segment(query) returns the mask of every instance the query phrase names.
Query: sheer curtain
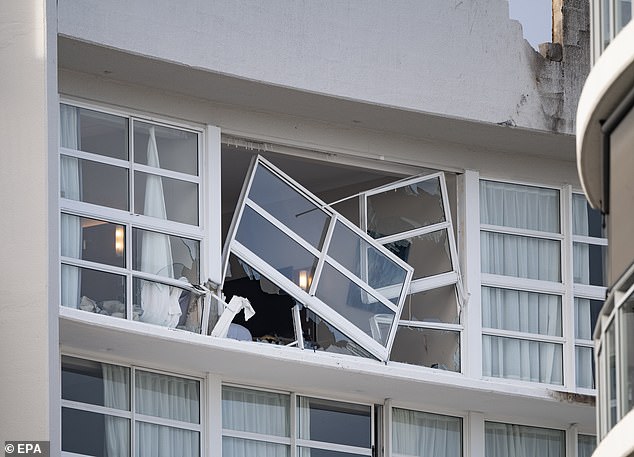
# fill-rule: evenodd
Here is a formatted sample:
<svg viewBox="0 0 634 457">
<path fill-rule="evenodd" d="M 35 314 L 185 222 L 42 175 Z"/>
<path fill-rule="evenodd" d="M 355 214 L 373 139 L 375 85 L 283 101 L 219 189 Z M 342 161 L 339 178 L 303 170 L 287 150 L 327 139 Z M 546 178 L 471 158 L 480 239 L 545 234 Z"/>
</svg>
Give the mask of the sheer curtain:
<svg viewBox="0 0 634 457">
<path fill-rule="evenodd" d="M 125 411 L 129 410 L 128 394 L 129 388 L 129 369 L 125 367 L 102 363 L 102 369 L 104 389 L 104 406 Z M 124 456 L 129 455 L 129 420 L 111 416 L 105 416 L 105 435 L 106 451 L 108 456 Z"/>
<path fill-rule="evenodd" d="M 200 387 L 198 381 L 137 370 L 135 381 L 135 412 L 140 414 L 194 424 L 200 424 L 200 406 L 199 393 Z M 200 455 L 200 433 L 193 431 L 144 422 L 137 417 L 136 426 L 136 457 L 153 457 L 196 456 Z"/>
<path fill-rule="evenodd" d="M 556 190 L 487 181 L 481 181 L 480 192 L 480 223 L 553 233 L 559 233 L 559 194 Z M 483 272 L 500 275 L 557 282 L 560 282 L 560 241 L 554 240 L 481 231 L 481 263 Z M 561 384 L 561 345 L 540 342 L 489 336 L 483 336 L 483 370 L 485 375 L 508 377 L 550 383 Z M 551 335 L 561 335 L 561 306 L 559 297 L 541 294 L 501 292 L 494 289 L 483 288 L 483 326 L 533 333 L 543 333 Z"/>
<path fill-rule="evenodd" d="M 565 457 L 564 442 L 564 433 L 563 431 L 507 424 L 495 423 L 485 423 L 485 451 L 486 457 Z"/>
<path fill-rule="evenodd" d="M 268 392 L 243 389 L 225 386 L 222 392 L 222 415 L 223 429 L 248 432 L 264 435 L 261 439 L 266 440 L 266 435 L 274 437 L 290 437 L 290 431 L 289 415 L 290 411 L 290 399 L 288 395 Z M 250 440 L 227 436 L 223 436 L 223 457 L 287 457 L 290 449 L 288 445 L 279 444 L 256 440 Z"/>
<path fill-rule="evenodd" d="M 573 243 L 573 269 L 574 283 L 589 284 L 589 265 L 589 257 L 590 245 L 582 243 Z M 573 206 L 573 234 L 585 236 L 589 236 L 588 210 L 585 198 L 573 198 L 572 202 Z"/>
<path fill-rule="evenodd" d="M 79 162 L 78 158 L 60 155 L 60 197 L 74 200 L 81 200 L 80 173 Z M 76 150 L 80 149 L 78 108 L 66 105 L 60 105 L 60 122 L 61 126 L 60 137 L 61 146 L 69 149 Z M 61 256 L 80 258 L 81 254 L 81 227 L 79 218 L 62 215 L 61 220 L 62 251 Z M 80 269 L 67 265 L 61 265 L 61 305 L 69 307 L 77 308 L 80 301 Z"/>
<path fill-rule="evenodd" d="M 178 323 L 182 312 L 179 304 L 180 290 L 166 285 L 142 280 L 141 299 L 141 305 L 144 311 L 140 318 L 141 321 L 174 328 Z M 172 253 L 169 235 L 148 231 L 144 231 L 142 240 L 141 261 L 141 271 L 174 278 Z M 145 191 L 144 210 L 145 215 L 162 219 L 167 219 L 162 179 L 159 175 L 147 174 Z M 156 139 L 155 127 L 150 127 L 147 151 L 148 166 L 160 168 Z"/>
<path fill-rule="evenodd" d="M 392 448 L 394 456 L 447 457 L 460 457 L 462 445 L 461 419 L 452 417 L 394 408 L 392 412 Z"/>
</svg>

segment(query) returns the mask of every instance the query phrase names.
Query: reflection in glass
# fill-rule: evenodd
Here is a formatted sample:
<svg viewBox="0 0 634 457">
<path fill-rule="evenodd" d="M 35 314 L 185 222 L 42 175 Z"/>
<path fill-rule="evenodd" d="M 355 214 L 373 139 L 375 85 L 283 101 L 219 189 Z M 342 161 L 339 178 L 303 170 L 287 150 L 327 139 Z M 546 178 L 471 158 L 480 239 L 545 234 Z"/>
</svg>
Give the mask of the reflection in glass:
<svg viewBox="0 0 634 457">
<path fill-rule="evenodd" d="M 129 398 L 130 368 L 83 359 L 67 356 L 62 356 L 62 366 L 61 383 L 62 399 L 123 410 L 130 410 Z"/>
<path fill-rule="evenodd" d="M 374 239 L 427 226 L 445 221 L 444 211 L 439 178 L 433 178 L 367 197 L 368 233 Z"/>
<path fill-rule="evenodd" d="M 329 221 L 329 216 L 306 198 L 263 166 L 258 166 L 249 193 L 249 198 L 314 247 L 320 249 Z"/>
<path fill-rule="evenodd" d="M 560 344 L 512 338 L 483 335 L 483 375 L 503 378 L 563 385 L 562 364 L 562 345 Z"/>
<path fill-rule="evenodd" d="M 371 406 L 337 402 L 328 400 L 305 397 L 297 397 L 298 410 L 297 415 L 297 427 L 299 438 L 309 440 L 366 448 L 371 448 Z"/>
<path fill-rule="evenodd" d="M 192 132 L 135 121 L 134 124 L 134 162 L 146 165 L 150 165 L 148 162 L 147 150 L 150 137 L 150 129 L 154 128 L 155 136 L 160 168 L 188 174 L 196 176 L 198 173 L 198 135 Z"/>
<path fill-rule="evenodd" d="M 432 322 L 455 323 L 459 323 L 459 314 L 455 284 L 407 295 L 402 313 L 400 319 L 403 320 Z"/>
<path fill-rule="evenodd" d="M 60 143 L 62 147 L 83 151 L 123 160 L 128 160 L 128 122 L 126 118 L 109 114 L 62 104 L 60 117 L 61 127 Z"/>
<path fill-rule="evenodd" d="M 193 225 L 197 225 L 199 221 L 198 210 L 198 185 L 194 183 L 161 176 L 154 175 L 141 172 L 135 172 L 135 184 L 134 209 L 135 213 L 157 217 L 151 207 L 153 199 L 152 197 L 146 198 L 147 183 L 150 179 L 159 180 L 163 190 L 162 195 L 164 202 L 164 210 L 167 220 Z"/>
<path fill-rule="evenodd" d="M 314 269 L 317 259 L 305 249 L 249 207 L 245 206 L 235 239 L 238 241 L 280 273 L 296 284 L 300 285 L 300 271 L 306 271 L 310 277 L 314 277 Z"/>
<path fill-rule="evenodd" d="M 399 325 L 390 356 L 390 360 L 410 364 L 458 372 L 460 371 L 460 332 L 413 327 Z"/>
<path fill-rule="evenodd" d="M 133 283 L 133 320 L 154 324 L 166 327 L 183 329 L 196 333 L 200 333 L 202 313 L 202 301 L 199 296 L 187 290 L 161 283 L 134 278 Z"/>
<path fill-rule="evenodd" d="M 128 169 L 92 161 L 64 156 L 62 155 L 60 161 L 61 176 L 60 181 L 60 197 L 121 210 L 128 210 Z"/>
<path fill-rule="evenodd" d="M 511 289 L 506 289 L 487 287 L 482 287 L 482 327 L 554 336 L 562 336 L 562 305 L 561 296 L 529 292 Z"/>
<path fill-rule="evenodd" d="M 573 245 L 573 275 L 575 283 L 602 286 L 606 286 L 606 274 L 605 276 L 607 247 L 598 245 L 579 243 L 575 242 Z"/>
<path fill-rule="evenodd" d="M 133 268 L 136 270 L 167 277 L 185 280 L 193 284 L 197 284 L 199 276 L 199 261 L 200 257 L 198 241 L 181 237 L 153 232 L 134 228 L 132 232 L 133 254 Z M 156 250 L 157 241 L 170 253 L 172 262 L 168 266 L 152 260 L 156 252 L 147 252 Z"/>
<path fill-rule="evenodd" d="M 561 277 L 561 266 L 560 241 L 482 231 L 481 236 L 481 264 L 482 272 L 523 278 L 559 282 Z"/>
<path fill-rule="evenodd" d="M 62 306 L 69 307 L 99 314 L 122 318 L 126 318 L 126 280 L 124 276 L 91 269 L 62 264 L 61 269 L 62 280 L 61 285 Z"/>
<path fill-rule="evenodd" d="M 325 262 L 316 293 L 318 298 L 384 346 L 387 344 L 388 334 L 379 328 L 378 321 L 390 323 L 394 318 L 394 312 L 363 289 L 327 263 Z"/>
<path fill-rule="evenodd" d="M 313 312 L 304 307 L 300 312 L 302 330 L 304 341 L 304 348 L 309 349 L 351 355 L 368 358 L 374 358 L 371 354 L 342 333 L 333 326 L 322 319 Z"/>
<path fill-rule="evenodd" d="M 87 218 L 61 213 L 61 256 L 70 257 L 125 268 L 125 226 L 94 219 Z"/>
<path fill-rule="evenodd" d="M 402 260 L 406 262 L 414 268 L 413 280 L 428 277 L 447 272 L 452 271 L 451 254 L 447 234 L 447 230 L 442 230 L 401 240 L 386 244 L 385 247 Z"/>
<path fill-rule="evenodd" d="M 129 419 L 86 411 L 62 407 L 61 421 L 62 427 L 62 450 L 80 455 L 87 455 L 99 457 L 120 456 L 130 456 L 130 424 Z"/>
<path fill-rule="evenodd" d="M 329 255 L 352 273 L 375 289 L 393 286 L 398 286 L 394 291 L 390 291 L 388 298 L 393 299 L 397 303 L 406 275 L 406 271 L 392 260 L 339 221 L 336 224 L 328 250 Z"/>
</svg>

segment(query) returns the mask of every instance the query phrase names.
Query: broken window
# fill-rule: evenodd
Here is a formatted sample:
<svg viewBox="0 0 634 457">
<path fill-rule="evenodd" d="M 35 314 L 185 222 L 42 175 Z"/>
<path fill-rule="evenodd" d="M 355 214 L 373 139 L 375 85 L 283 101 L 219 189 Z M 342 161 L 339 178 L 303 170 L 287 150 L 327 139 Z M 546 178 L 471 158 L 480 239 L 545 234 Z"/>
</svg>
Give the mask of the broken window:
<svg viewBox="0 0 634 457">
<path fill-rule="evenodd" d="M 225 248 L 225 264 L 229 265 L 230 253 L 250 270 L 264 273 L 269 281 L 312 313 L 314 323 L 336 323 L 337 331 L 377 358 L 386 360 L 395 335 L 397 320 L 408 292 L 413 269 L 386 248 L 376 243 L 361 230 L 264 159 L 258 156 L 253 163 L 244 186 L 241 200 L 232 222 L 229 240 Z M 295 334 L 300 333 L 303 340 L 303 329 L 295 329 Z M 343 340 L 332 331 L 335 340 Z"/>
<path fill-rule="evenodd" d="M 361 194 L 360 202 L 362 209 L 362 228 L 379 243 L 414 268 L 413 277 L 403 309 L 390 359 L 396 361 L 460 372 L 460 350 L 461 314 L 463 291 L 458 265 L 456 244 L 448 198 L 447 185 L 444 173 L 440 172 L 406 179 L 396 183 L 379 187 Z"/>
</svg>

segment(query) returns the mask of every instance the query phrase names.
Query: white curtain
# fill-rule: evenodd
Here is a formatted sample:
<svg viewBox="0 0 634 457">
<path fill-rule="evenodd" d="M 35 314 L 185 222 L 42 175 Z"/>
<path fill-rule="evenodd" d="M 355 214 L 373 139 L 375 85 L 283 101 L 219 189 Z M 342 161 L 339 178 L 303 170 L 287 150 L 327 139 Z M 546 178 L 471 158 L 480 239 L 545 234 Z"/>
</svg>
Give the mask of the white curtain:
<svg viewBox="0 0 634 457">
<path fill-rule="evenodd" d="M 573 243 L 573 272 L 574 282 L 581 284 L 589 284 L 589 272 L 590 268 L 589 261 L 589 255 L 590 245 L 581 243 Z M 572 202 L 573 206 L 573 234 L 577 235 L 588 236 L 589 232 L 588 210 L 585 198 L 573 198 Z"/>
<path fill-rule="evenodd" d="M 394 408 L 392 412 L 392 449 L 395 456 L 444 457 L 460 457 L 462 453 L 461 438 L 462 432 L 461 419 L 452 417 Z"/>
<path fill-rule="evenodd" d="M 141 293 L 141 306 L 144 311 L 140 318 L 141 321 L 168 327 L 176 327 L 180 319 L 181 311 L 179 303 L 180 289 L 157 283 L 142 280 Z M 169 235 L 144 230 L 142 239 L 141 254 L 141 270 L 150 273 L 174 278 L 172 253 Z M 145 191 L 144 210 L 145 215 L 162 219 L 167 219 L 164 195 L 161 176 L 147 174 Z M 150 127 L 147 151 L 148 166 L 160 168 L 155 131 L 155 127 Z"/>
<path fill-rule="evenodd" d="M 496 288 L 482 287 L 482 327 L 553 336 L 562 336 L 562 317 L 561 300 L 559 296 Z M 562 354 L 560 345 L 535 341 L 488 336 L 483 337 L 483 375 L 488 376 L 496 376 L 523 380 L 556 384 L 562 384 Z"/>
<path fill-rule="evenodd" d="M 194 424 L 200 424 L 200 406 L 199 393 L 200 387 L 198 381 L 136 370 L 135 386 L 135 413 Z M 136 428 L 136 457 L 153 457 L 196 456 L 200 455 L 200 434 L 195 431 L 142 422 L 137 417 Z"/>
<path fill-rule="evenodd" d="M 81 200 L 80 175 L 79 159 L 62 155 L 60 159 L 60 197 L 74 200 Z M 77 258 L 81 258 L 81 233 L 80 218 L 62 215 L 61 222 L 61 236 L 62 256 Z M 60 105 L 60 121 L 61 125 L 60 138 L 61 146 L 67 148 L 75 150 L 79 149 L 78 108 L 66 105 Z M 80 301 L 80 269 L 72 266 L 61 265 L 61 305 L 69 307 L 77 308 Z"/>
<path fill-rule="evenodd" d="M 556 190 L 487 181 L 480 182 L 481 223 L 555 233 L 560 233 L 559 210 L 559 194 Z M 482 231 L 481 236 L 481 263 L 483 272 L 493 274 L 560 282 L 560 241 Z M 483 371 L 486 376 L 497 376 L 557 384 L 562 384 L 561 345 L 524 340 L 485 336 L 483 338 Z M 483 323 L 484 327 L 499 328 L 538 334 L 561 335 L 561 300 L 555 296 L 523 293 L 483 288 Z"/>
<path fill-rule="evenodd" d="M 129 368 L 107 364 L 101 364 L 103 377 L 104 391 L 104 406 L 125 411 L 129 410 L 128 396 L 129 386 Z M 113 416 L 105 416 L 105 433 L 106 455 L 110 457 L 124 456 L 129 455 L 129 449 L 130 445 L 129 438 L 129 420 Z"/>
<path fill-rule="evenodd" d="M 495 423 L 485 423 L 485 453 L 486 457 L 565 457 L 564 442 L 564 432 L 562 431 L 532 427 Z"/>
<path fill-rule="evenodd" d="M 298 436 L 303 439 L 310 439 L 310 399 L 306 397 L 299 397 L 298 402 L 299 406 L 297 412 L 298 418 L 297 422 L 298 432 Z M 298 453 L 299 457 L 310 457 L 312 451 L 308 448 L 299 448 Z"/>
<path fill-rule="evenodd" d="M 223 429 L 249 432 L 278 437 L 288 437 L 290 433 L 290 400 L 288 395 L 267 392 L 236 388 L 225 386 L 222 392 L 222 415 Z M 223 436 L 223 457 L 287 457 L 289 453 L 289 446 L 262 441 Z"/>
<path fill-rule="evenodd" d="M 596 447 L 596 437 L 588 435 L 578 435 L 578 450 L 577 457 L 590 457 L 594 451 Z"/>
</svg>

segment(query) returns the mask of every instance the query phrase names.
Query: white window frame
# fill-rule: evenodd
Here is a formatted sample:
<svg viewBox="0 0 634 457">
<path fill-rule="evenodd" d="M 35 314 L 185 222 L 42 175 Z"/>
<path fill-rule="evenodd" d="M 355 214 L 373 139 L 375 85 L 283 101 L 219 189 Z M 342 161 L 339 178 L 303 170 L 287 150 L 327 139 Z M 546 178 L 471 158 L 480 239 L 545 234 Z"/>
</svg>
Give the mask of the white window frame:
<svg viewBox="0 0 634 457">
<path fill-rule="evenodd" d="M 188 282 L 134 270 L 132 260 L 132 229 L 137 228 L 195 240 L 199 242 L 199 283 L 205 282 L 208 278 L 214 283 L 221 283 L 221 229 L 220 225 L 221 203 L 220 158 L 220 129 L 211 125 L 202 126 L 171 119 L 154 117 L 137 111 L 119 109 L 85 102 L 77 99 L 62 97 L 59 103 L 127 119 L 128 149 L 128 160 L 123 160 L 59 146 L 59 159 L 62 155 L 115 166 L 128 171 L 128 210 L 121 210 L 89 203 L 67 199 L 59 196 L 59 213 L 101 220 L 125 226 L 125 268 L 73 258 L 63 257 L 59 251 L 60 264 L 112 273 L 125 277 L 126 285 L 126 320 L 133 320 L 133 288 L 134 278 L 156 282 L 185 289 L 198 295 L 204 294 Z M 146 172 L 153 175 L 177 179 L 181 181 L 195 183 L 198 188 L 198 225 L 191 225 L 174 221 L 163 220 L 133 213 L 134 193 L 134 171 Z M 198 139 L 197 176 L 135 163 L 134 156 L 134 121 L 195 133 Z M 201 333 L 206 334 L 208 306 L 209 297 L 201 298 Z"/>
<path fill-rule="evenodd" d="M 562 347 L 562 384 L 538 383 L 542 385 L 552 385 L 559 389 L 564 388 L 570 384 L 569 368 L 567 370 L 567 359 L 571 359 L 566 346 L 570 339 L 566 337 L 567 330 L 570 326 L 569 322 L 572 317 L 567 309 L 567 292 L 564 283 L 568 269 L 567 257 L 564 253 L 566 249 L 566 227 L 569 222 L 564 209 L 568 207 L 566 189 L 559 187 L 537 183 L 531 183 L 481 176 L 478 183 L 478 190 L 481 181 L 489 181 L 514 185 L 556 190 L 559 194 L 559 233 L 549 232 L 488 224 L 479 222 L 480 232 L 497 233 L 557 241 L 560 247 L 560 278 L 559 282 L 532 279 L 487 273 L 481 272 L 481 281 L 480 288 L 486 287 L 515 290 L 544 294 L 557 295 L 561 300 L 562 326 L 561 330 L 562 336 L 552 336 L 533 333 L 527 333 L 491 328 L 482 326 L 482 336 L 502 337 L 515 339 L 557 344 Z M 501 377 L 483 376 L 488 379 L 504 379 L 510 382 L 525 383 L 535 383 L 531 381 Z"/>
<path fill-rule="evenodd" d="M 62 353 L 59 358 L 66 356 L 83 359 L 88 361 L 125 367 L 129 370 L 129 382 L 128 389 L 130 409 L 126 411 L 114 408 L 61 399 L 61 407 L 76 410 L 123 418 L 129 420 L 130 444 L 130 457 L 134 456 L 136 447 L 136 431 L 135 427 L 136 421 L 197 432 L 199 436 L 199 448 L 201 457 L 205 456 L 205 418 L 206 392 L 204 379 L 199 377 L 149 368 L 137 365 L 115 362 L 77 355 L 70 353 Z M 199 423 L 195 424 L 176 420 L 140 414 L 136 412 L 135 392 L 136 386 L 136 370 L 197 381 L 199 385 Z M 89 457 L 83 454 L 79 454 L 66 451 L 61 451 L 61 457 L 72 457 L 76 456 Z"/>
<path fill-rule="evenodd" d="M 417 293 L 431 290 L 447 286 L 455 286 L 459 323 L 440 323 L 402 319 L 398 321 L 398 326 L 435 330 L 443 330 L 457 333 L 459 338 L 460 368 L 459 372 L 464 372 L 463 325 L 463 314 L 466 298 L 463 285 L 452 217 L 446 181 L 444 172 L 439 171 L 423 175 L 415 176 L 369 190 L 360 194 L 360 227 L 367 234 L 368 214 L 368 198 L 388 191 L 394 190 L 424 181 L 439 180 L 443 209 L 444 222 L 427 225 L 419 228 L 382 237 L 375 240 L 379 244 L 384 245 L 397 241 L 438 231 L 445 230 L 450 251 L 450 260 L 452 267 L 450 271 L 427 277 L 412 280 L 407 296 Z"/>
<path fill-rule="evenodd" d="M 396 321 L 402 310 L 413 271 L 411 267 L 374 240 L 299 184 L 261 156 L 256 156 L 252 162 L 238 202 L 238 209 L 233 218 L 229 231 L 229 236 L 223 251 L 223 278 L 226 274 L 230 253 L 235 255 L 260 272 L 298 301 L 363 348 L 381 360 L 387 360 L 396 332 Z M 317 266 L 309 291 L 304 291 L 237 240 L 236 236 L 244 211 L 247 206 L 276 227 L 317 259 Z M 329 216 L 330 220 L 323 244 L 319 250 L 303 239 L 248 197 L 258 166 L 266 169 Z M 326 262 L 366 292 L 370 294 L 395 313 L 395 318 L 385 346 L 375 340 L 316 296 L 316 292 L 322 270 Z M 387 299 L 380 291 L 373 288 L 344 267 L 327 253 L 336 223 L 340 223 L 387 257 L 405 272 L 405 280 L 396 305 Z"/>
</svg>

